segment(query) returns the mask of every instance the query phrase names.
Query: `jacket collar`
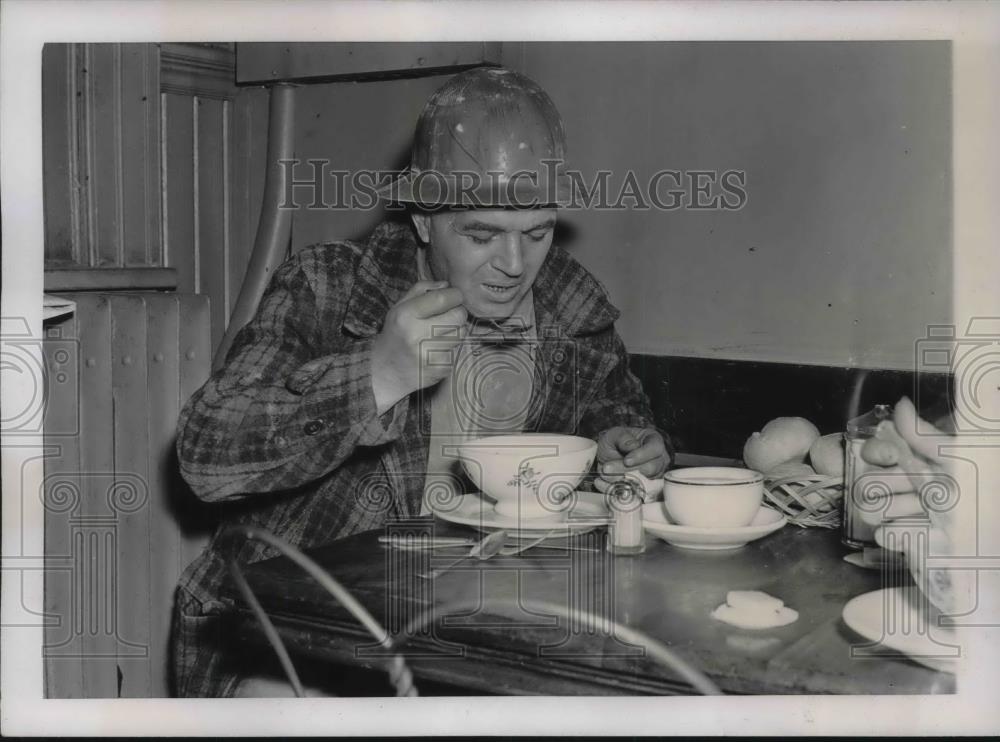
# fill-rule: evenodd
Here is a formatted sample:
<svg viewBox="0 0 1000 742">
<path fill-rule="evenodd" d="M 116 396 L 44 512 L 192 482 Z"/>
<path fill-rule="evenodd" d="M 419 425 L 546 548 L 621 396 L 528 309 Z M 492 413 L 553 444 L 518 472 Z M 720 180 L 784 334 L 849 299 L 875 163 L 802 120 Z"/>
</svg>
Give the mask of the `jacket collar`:
<svg viewBox="0 0 1000 742">
<path fill-rule="evenodd" d="M 378 333 L 387 312 L 418 279 L 416 253 L 419 248 L 415 234 L 409 225 L 383 221 L 375 230 L 369 239 L 359 263 L 343 326 L 349 332 L 360 337 L 369 337 Z M 565 337 L 589 334 L 605 329 L 616 321 L 620 313 L 610 302 L 602 285 L 560 247 L 553 245 L 536 279 L 533 290 L 536 325 L 539 329 L 556 327 Z"/>
</svg>

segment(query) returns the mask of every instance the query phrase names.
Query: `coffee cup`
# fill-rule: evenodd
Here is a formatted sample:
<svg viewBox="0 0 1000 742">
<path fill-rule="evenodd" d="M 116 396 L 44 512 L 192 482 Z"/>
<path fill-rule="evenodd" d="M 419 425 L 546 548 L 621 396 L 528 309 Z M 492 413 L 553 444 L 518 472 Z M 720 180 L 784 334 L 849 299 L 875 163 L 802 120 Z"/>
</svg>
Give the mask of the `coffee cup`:
<svg viewBox="0 0 1000 742">
<path fill-rule="evenodd" d="M 664 476 L 663 498 L 665 510 L 670 519 L 680 525 L 705 528 L 731 528 L 747 526 L 752 522 L 760 508 L 763 497 L 763 474 L 754 470 L 732 467 L 688 467 L 669 471 Z"/>
</svg>

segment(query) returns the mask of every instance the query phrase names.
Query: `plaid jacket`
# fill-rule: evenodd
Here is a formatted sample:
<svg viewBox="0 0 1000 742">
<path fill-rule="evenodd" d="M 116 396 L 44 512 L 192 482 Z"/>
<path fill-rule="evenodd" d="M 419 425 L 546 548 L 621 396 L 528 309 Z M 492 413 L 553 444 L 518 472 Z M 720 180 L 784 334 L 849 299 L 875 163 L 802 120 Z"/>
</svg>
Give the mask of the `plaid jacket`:
<svg viewBox="0 0 1000 742">
<path fill-rule="evenodd" d="M 182 475 L 200 499 L 223 504 L 223 522 L 256 524 L 306 548 L 384 525 L 387 520 L 417 515 L 422 498 L 430 429 L 430 394 L 415 392 L 378 417 L 370 380 L 370 348 L 387 312 L 417 279 L 415 236 L 407 226 L 383 223 L 365 244 L 347 241 L 306 248 L 277 268 L 254 319 L 237 334 L 225 365 L 186 404 L 180 416 L 177 447 Z M 648 400 L 628 366 L 627 352 L 613 325 L 619 315 L 600 283 L 564 251 L 553 245 L 533 287 L 537 333 L 536 380 L 526 430 L 573 433 L 592 438 L 613 425 L 653 426 Z M 223 653 L 216 649 L 224 606 L 217 597 L 226 573 L 223 550 L 233 547 L 241 564 L 273 556 L 271 549 L 253 541 L 230 547 L 215 540 L 184 573 L 178 586 L 173 636 L 175 693 L 182 696 L 227 695 L 234 689 L 235 674 L 225 672 Z"/>
</svg>

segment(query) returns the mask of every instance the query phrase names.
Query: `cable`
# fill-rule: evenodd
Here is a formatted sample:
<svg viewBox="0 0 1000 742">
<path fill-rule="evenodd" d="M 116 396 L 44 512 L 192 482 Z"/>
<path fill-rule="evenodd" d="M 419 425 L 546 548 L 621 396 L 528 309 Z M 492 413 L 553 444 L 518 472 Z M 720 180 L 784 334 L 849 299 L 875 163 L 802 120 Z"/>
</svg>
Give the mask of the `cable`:
<svg viewBox="0 0 1000 742">
<path fill-rule="evenodd" d="M 226 526 L 223 530 L 223 537 L 242 535 L 251 540 L 258 540 L 268 544 L 290 559 L 316 580 L 333 597 L 348 609 L 371 634 L 384 649 L 392 651 L 393 645 L 388 633 L 355 598 L 326 571 L 296 547 L 264 529 L 248 525 Z M 283 658 L 288 658 L 287 650 L 257 600 L 253 597 L 251 608 L 264 628 L 266 637 L 279 658 L 293 688 L 297 687 L 298 678 L 289 658 L 287 667 Z M 412 673 L 401 656 L 395 653 L 390 662 L 389 675 L 398 696 L 415 696 L 419 693 L 413 683 Z M 230 558 L 228 562 L 229 569 L 237 578 L 238 588 L 241 580 L 247 591 L 251 591 L 234 559 Z M 241 592 L 246 599 L 247 594 L 241 586 Z M 298 683 L 297 696 L 302 687 Z M 269 625 L 273 634 L 268 632 Z"/>
<path fill-rule="evenodd" d="M 496 599 L 478 597 L 464 601 L 454 601 L 426 610 L 406 626 L 402 633 L 404 641 L 439 615 L 478 609 L 493 610 L 500 614 L 515 612 L 519 615 L 523 609 L 554 613 L 570 620 L 585 621 L 590 625 L 609 622 L 615 635 L 623 641 L 644 647 L 654 659 L 665 665 L 703 695 L 722 695 L 722 691 L 703 673 L 690 665 L 661 642 L 639 631 L 606 617 L 548 602 L 520 598 L 516 606 Z M 266 530 L 253 526 L 226 526 L 223 531 L 227 536 L 241 534 L 248 538 L 265 542 L 289 558 L 315 579 L 320 585 L 351 612 L 384 648 L 391 651 L 396 646 L 386 631 L 357 600 L 326 571 L 297 548 Z M 230 558 L 227 564 L 237 580 L 237 585 L 263 627 L 266 637 L 276 653 L 298 696 L 302 696 L 301 685 L 287 652 L 278 634 L 253 594 L 234 559 Z M 389 676 L 399 696 L 418 696 L 411 672 L 400 653 L 394 653 L 390 663 Z"/>
<path fill-rule="evenodd" d="M 244 576 L 235 561 L 230 558 L 229 567 L 239 590 L 260 622 L 265 635 L 277 655 L 283 669 L 288 677 L 296 696 L 300 698 L 304 697 L 304 691 L 297 673 L 285 646 L 269 618 L 249 586 Z"/>
</svg>

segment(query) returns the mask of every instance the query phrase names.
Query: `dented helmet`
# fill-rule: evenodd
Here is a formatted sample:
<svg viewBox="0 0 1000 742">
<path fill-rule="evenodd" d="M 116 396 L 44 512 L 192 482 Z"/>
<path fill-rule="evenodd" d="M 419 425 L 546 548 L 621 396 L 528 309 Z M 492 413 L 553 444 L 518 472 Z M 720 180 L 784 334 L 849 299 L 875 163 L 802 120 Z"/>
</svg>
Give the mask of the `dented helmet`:
<svg viewBox="0 0 1000 742">
<path fill-rule="evenodd" d="M 424 208 L 455 206 L 475 208 L 526 207 L 567 205 L 570 201 L 570 183 L 565 171 L 566 142 L 562 120 L 551 99 L 537 83 L 516 72 L 501 68 L 476 68 L 455 75 L 428 100 L 418 121 L 409 169 L 378 192 L 380 196 L 390 201 L 414 204 Z"/>
</svg>

